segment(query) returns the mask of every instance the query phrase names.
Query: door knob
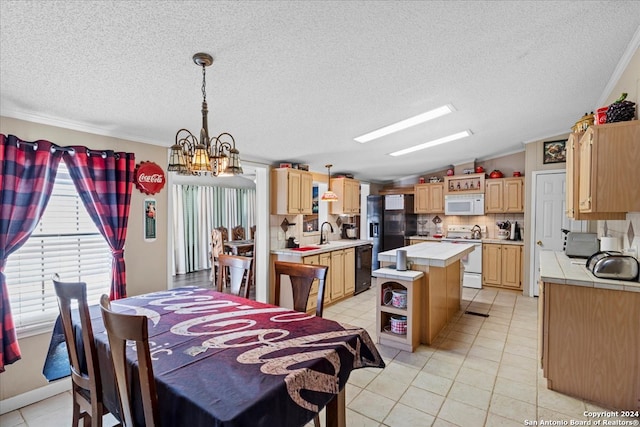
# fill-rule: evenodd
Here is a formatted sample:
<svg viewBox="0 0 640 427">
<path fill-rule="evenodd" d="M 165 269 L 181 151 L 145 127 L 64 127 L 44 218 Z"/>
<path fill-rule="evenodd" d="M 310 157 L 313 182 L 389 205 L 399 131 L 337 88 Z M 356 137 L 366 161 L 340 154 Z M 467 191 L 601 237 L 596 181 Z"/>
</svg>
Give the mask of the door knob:
<svg viewBox="0 0 640 427">
<path fill-rule="evenodd" d="M 543 241 L 539 240 L 535 243 L 539 246 L 542 246 L 542 242 Z"/>
</svg>

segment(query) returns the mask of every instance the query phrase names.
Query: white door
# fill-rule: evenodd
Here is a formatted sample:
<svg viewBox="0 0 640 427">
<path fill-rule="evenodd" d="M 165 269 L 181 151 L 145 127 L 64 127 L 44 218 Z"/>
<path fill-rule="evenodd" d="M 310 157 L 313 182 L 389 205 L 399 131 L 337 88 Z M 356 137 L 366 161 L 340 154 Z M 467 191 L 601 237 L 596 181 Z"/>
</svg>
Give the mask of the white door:
<svg viewBox="0 0 640 427">
<path fill-rule="evenodd" d="M 575 221 L 565 217 L 566 198 L 565 194 L 566 182 L 566 173 L 562 171 L 542 171 L 534 173 L 533 179 L 534 183 L 533 194 L 533 215 L 532 222 L 534 227 L 531 253 L 533 257 L 532 263 L 534 267 L 531 272 L 530 288 L 530 295 L 538 296 L 539 292 L 538 283 L 540 275 L 539 270 L 539 254 L 541 250 L 562 251 L 565 237 L 561 229 L 567 229 L 573 231 L 580 231 L 584 226 L 583 221 Z"/>
</svg>

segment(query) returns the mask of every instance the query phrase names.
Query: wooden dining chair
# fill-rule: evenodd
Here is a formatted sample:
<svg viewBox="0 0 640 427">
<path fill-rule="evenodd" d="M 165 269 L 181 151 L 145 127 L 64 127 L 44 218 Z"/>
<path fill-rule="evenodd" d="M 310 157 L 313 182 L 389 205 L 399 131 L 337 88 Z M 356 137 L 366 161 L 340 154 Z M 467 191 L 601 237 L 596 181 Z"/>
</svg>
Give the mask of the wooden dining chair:
<svg viewBox="0 0 640 427">
<path fill-rule="evenodd" d="M 275 304 L 279 306 L 279 302 L 281 283 L 281 276 L 285 275 L 289 276 L 292 287 L 293 301 L 293 309 L 302 312 L 306 312 L 307 303 L 314 279 L 318 279 L 318 295 L 316 311 L 316 316 L 322 317 L 326 278 L 328 269 L 327 266 L 293 263 L 278 261 L 274 261 L 275 277 Z"/>
<path fill-rule="evenodd" d="M 218 265 L 219 267 L 218 259 L 221 254 L 224 254 L 224 246 L 222 233 L 217 229 L 213 229 L 211 233 L 211 248 L 210 255 L 212 274 L 211 273 L 212 284 L 213 288 L 216 288 L 216 283 L 218 271 Z"/>
<path fill-rule="evenodd" d="M 306 312 L 307 303 L 314 279 L 318 279 L 318 293 L 316 311 L 316 316 L 322 317 L 326 277 L 327 275 L 328 267 L 326 266 L 284 262 L 280 261 L 274 261 L 275 277 L 275 304 L 279 306 L 281 283 L 281 276 L 285 275 L 289 276 L 292 288 L 294 311 Z M 314 427 L 320 427 L 320 420 L 317 413 L 314 418 Z"/>
<path fill-rule="evenodd" d="M 158 413 L 158 401 L 148 338 L 148 321 L 146 316 L 125 314 L 112 311 L 108 295 L 102 295 L 100 302 L 103 319 L 108 338 L 112 360 L 122 412 L 122 416 L 125 427 L 133 427 L 135 424 L 132 410 L 133 398 L 131 391 L 131 384 L 136 382 L 127 373 L 132 371 L 128 365 L 126 357 L 127 341 L 135 341 L 137 356 L 139 381 L 146 427 L 155 427 L 161 425 Z"/>
<path fill-rule="evenodd" d="M 87 299 L 86 284 L 82 282 L 61 282 L 58 275 L 54 273 L 53 282 L 60 311 L 60 317 L 63 329 L 69 358 L 72 386 L 73 415 L 72 426 L 78 427 L 80 418 L 84 420 L 83 426 L 101 427 L 103 416 L 109 412 L 103 404 L 102 384 L 96 347 L 94 339 Z M 82 340 L 83 348 L 79 348 L 72 321 L 72 304 L 76 300 L 82 334 Z M 82 364 L 83 359 L 87 362 L 84 370 Z"/>
<path fill-rule="evenodd" d="M 222 283 L 230 283 L 230 291 L 232 294 L 249 298 L 251 279 L 252 265 L 253 259 L 249 257 L 221 254 L 218 259 L 218 272 L 217 281 L 218 285 L 217 290 L 222 292 Z M 241 296 L 240 291 L 244 285 L 244 293 Z"/>
<path fill-rule="evenodd" d="M 245 231 L 244 227 L 240 226 L 233 227 L 232 230 L 232 240 L 245 240 Z"/>
<path fill-rule="evenodd" d="M 219 226 L 219 227 L 215 228 L 220 231 L 222 236 L 223 243 L 229 240 L 229 235 L 228 230 L 227 228 L 223 226 Z"/>
</svg>

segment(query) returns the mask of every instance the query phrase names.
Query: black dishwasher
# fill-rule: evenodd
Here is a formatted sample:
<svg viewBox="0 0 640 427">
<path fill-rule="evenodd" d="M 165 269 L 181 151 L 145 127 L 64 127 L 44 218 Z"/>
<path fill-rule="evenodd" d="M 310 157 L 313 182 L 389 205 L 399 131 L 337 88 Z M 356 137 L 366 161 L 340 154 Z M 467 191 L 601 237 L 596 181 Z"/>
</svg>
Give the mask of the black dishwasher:
<svg viewBox="0 0 640 427">
<path fill-rule="evenodd" d="M 355 289 L 354 296 L 370 288 L 371 284 L 372 262 L 372 245 L 370 244 L 355 247 Z"/>
</svg>

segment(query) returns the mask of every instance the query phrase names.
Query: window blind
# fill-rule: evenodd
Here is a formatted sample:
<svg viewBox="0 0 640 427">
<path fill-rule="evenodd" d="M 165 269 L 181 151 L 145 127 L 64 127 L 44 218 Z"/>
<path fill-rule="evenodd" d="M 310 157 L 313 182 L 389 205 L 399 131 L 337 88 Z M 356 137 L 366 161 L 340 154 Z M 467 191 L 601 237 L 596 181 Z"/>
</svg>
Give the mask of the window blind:
<svg viewBox="0 0 640 427">
<path fill-rule="evenodd" d="M 112 258 L 110 248 L 89 216 L 75 188 L 65 164 L 61 161 L 50 200 L 44 213 L 36 229 L 25 244 L 8 258 L 5 271 L 12 314 L 17 331 L 22 332 L 37 328 L 52 322 L 59 313 L 56 296 L 51 277 L 57 272 L 62 282 L 87 282 L 87 297 L 90 304 L 97 303 L 103 293 L 109 294 L 111 279 Z"/>
</svg>

